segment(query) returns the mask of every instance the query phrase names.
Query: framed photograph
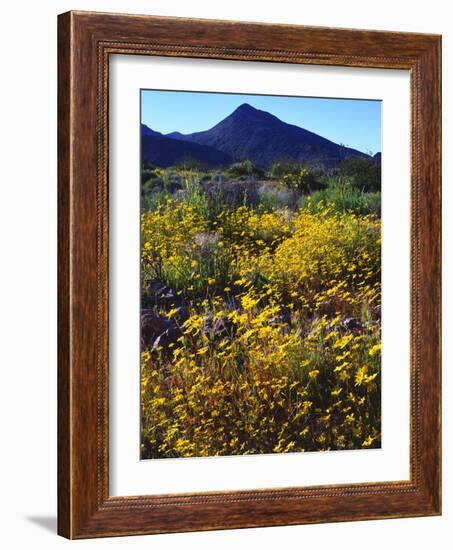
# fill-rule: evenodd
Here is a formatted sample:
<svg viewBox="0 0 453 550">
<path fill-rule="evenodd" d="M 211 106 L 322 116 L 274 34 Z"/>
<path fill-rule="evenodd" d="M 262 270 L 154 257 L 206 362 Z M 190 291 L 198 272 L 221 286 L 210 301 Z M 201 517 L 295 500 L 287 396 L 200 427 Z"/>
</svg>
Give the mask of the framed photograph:
<svg viewBox="0 0 453 550">
<path fill-rule="evenodd" d="M 78 12 L 59 15 L 59 312 L 58 531 L 67 538 L 80 538 L 436 515 L 441 513 L 440 241 L 441 181 L 441 38 L 434 35 Z"/>
</svg>

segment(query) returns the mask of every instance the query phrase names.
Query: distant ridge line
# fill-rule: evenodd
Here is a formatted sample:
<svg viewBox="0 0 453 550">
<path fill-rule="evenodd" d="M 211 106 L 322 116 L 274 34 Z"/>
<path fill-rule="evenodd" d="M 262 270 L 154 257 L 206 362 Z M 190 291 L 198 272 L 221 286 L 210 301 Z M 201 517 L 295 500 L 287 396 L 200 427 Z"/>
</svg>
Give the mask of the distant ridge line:
<svg viewBox="0 0 453 550">
<path fill-rule="evenodd" d="M 322 136 L 298 126 L 284 122 L 271 113 L 256 108 L 247 103 L 243 103 L 230 114 L 208 130 L 186 134 L 176 131 L 164 135 L 142 124 L 142 157 L 164 167 L 171 166 L 167 162 L 179 163 L 185 158 L 203 164 L 211 168 L 221 168 L 230 163 L 248 159 L 258 167 L 267 170 L 276 162 L 293 162 L 303 165 L 313 166 L 329 169 L 335 168 L 348 158 L 354 157 L 380 161 L 380 153 L 371 156 L 358 150 L 338 144 Z"/>
</svg>

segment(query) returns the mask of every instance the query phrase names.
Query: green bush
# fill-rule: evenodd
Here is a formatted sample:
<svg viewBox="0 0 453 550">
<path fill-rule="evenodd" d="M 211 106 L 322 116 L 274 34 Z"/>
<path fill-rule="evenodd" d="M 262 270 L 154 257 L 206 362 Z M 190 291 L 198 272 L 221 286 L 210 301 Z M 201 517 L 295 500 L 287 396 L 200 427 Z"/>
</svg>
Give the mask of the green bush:
<svg viewBox="0 0 453 550">
<path fill-rule="evenodd" d="M 297 202 L 299 195 L 292 190 L 288 189 L 288 187 L 281 182 L 277 181 L 266 181 L 262 182 L 258 190 L 258 206 L 261 211 L 272 211 L 279 208 L 287 208 L 292 210 L 297 206 Z"/>
<path fill-rule="evenodd" d="M 350 178 L 353 186 L 355 188 L 365 192 L 376 192 L 381 190 L 381 163 L 367 158 L 350 158 L 342 162 L 338 170 L 339 176 L 343 177 Z"/>
<path fill-rule="evenodd" d="M 226 175 L 233 178 L 246 177 L 256 176 L 257 177 L 263 177 L 264 173 L 261 169 L 256 166 L 249 160 L 244 160 L 233 164 L 227 169 Z"/>
<path fill-rule="evenodd" d="M 289 162 L 277 162 L 273 164 L 269 172 L 271 176 L 277 178 L 281 178 L 288 174 L 294 173 L 298 171 L 300 167 L 297 163 L 288 161 Z"/>
<path fill-rule="evenodd" d="M 157 189 L 153 189 L 155 190 L 150 190 L 144 194 L 142 194 L 141 201 L 141 211 L 144 212 L 155 210 L 158 206 L 165 203 L 169 197 L 169 193 L 165 191 Z"/>
<path fill-rule="evenodd" d="M 327 188 L 313 193 L 308 197 L 303 195 L 298 203 L 298 207 L 306 207 L 315 212 L 319 203 L 334 205 L 337 211 L 341 212 L 352 211 L 361 214 L 370 214 L 381 215 L 381 195 L 380 191 L 374 192 L 366 192 L 356 188 L 352 178 L 338 176 L 330 178 Z"/>
<path fill-rule="evenodd" d="M 303 167 L 296 163 L 292 162 L 278 162 L 273 164 L 270 171 L 270 175 L 274 178 L 278 178 L 290 189 L 302 193 L 307 193 L 320 187 L 320 183 L 315 176 L 312 170 L 308 167 Z"/>
</svg>

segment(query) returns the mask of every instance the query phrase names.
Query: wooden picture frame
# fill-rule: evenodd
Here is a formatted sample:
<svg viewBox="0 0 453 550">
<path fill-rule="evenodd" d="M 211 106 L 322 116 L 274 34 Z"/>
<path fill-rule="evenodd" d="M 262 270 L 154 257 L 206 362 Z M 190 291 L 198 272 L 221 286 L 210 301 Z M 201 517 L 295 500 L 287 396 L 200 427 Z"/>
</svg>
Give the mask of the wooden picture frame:
<svg viewBox="0 0 453 550">
<path fill-rule="evenodd" d="M 80 538 L 251 527 L 436 515 L 441 514 L 441 387 L 440 364 L 441 342 L 440 319 L 441 297 L 441 123 L 441 38 L 437 35 L 324 28 L 81 12 L 60 14 L 58 24 L 59 67 L 58 138 L 59 325 L 58 368 L 58 533 L 68 538 Z M 111 54 L 205 58 L 410 70 L 411 120 L 411 254 L 410 477 L 410 481 L 152 496 L 109 497 L 108 441 L 109 437 L 108 414 L 109 355 L 108 268 L 108 108 L 109 58 Z"/>
</svg>

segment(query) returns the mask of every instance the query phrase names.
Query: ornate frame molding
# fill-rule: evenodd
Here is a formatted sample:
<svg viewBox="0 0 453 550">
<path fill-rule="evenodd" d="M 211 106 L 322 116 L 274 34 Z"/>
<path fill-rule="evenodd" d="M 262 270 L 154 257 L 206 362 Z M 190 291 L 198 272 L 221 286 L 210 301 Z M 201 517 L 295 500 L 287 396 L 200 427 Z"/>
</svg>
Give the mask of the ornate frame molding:
<svg viewBox="0 0 453 550">
<path fill-rule="evenodd" d="M 76 538 L 243 527 L 429 515 L 440 514 L 440 184 L 440 37 L 430 35 L 170 18 L 71 12 L 59 16 L 59 527 L 59 533 L 69 538 Z M 408 69 L 411 75 L 411 481 L 155 496 L 109 497 L 108 484 L 108 59 L 111 54 L 189 57 L 399 69 Z M 225 29 L 231 43 L 224 46 Z"/>
</svg>

